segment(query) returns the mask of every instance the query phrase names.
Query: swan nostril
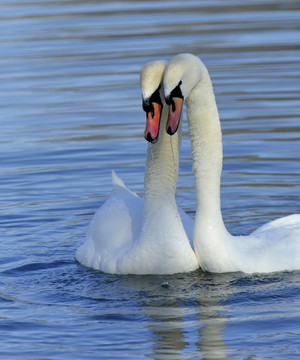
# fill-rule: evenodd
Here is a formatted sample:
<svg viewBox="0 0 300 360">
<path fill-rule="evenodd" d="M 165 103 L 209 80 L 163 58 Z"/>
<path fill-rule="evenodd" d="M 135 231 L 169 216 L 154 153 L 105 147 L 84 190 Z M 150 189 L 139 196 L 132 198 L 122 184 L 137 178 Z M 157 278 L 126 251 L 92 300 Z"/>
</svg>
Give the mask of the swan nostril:
<svg viewBox="0 0 300 360">
<path fill-rule="evenodd" d="M 173 99 L 171 103 L 172 107 L 172 112 L 175 112 L 176 108 L 176 106 L 174 101 Z"/>
</svg>

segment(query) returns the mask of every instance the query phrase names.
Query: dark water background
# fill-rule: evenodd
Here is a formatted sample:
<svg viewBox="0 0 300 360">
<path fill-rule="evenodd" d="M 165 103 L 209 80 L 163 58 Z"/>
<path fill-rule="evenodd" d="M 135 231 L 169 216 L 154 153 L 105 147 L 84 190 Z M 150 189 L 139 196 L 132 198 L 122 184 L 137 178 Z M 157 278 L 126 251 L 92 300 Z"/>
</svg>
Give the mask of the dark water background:
<svg viewBox="0 0 300 360">
<path fill-rule="evenodd" d="M 300 4 L 298 0 L 155 1 L 151 1 L 1 0 L 0 5 L 0 145 L 1 149 L 0 212 L 0 358 L 8 359 L 283 359 L 300 357 L 300 297 L 299 272 L 252 275 L 237 273 L 216 275 L 197 272 L 170 276 L 122 276 L 108 275 L 82 267 L 74 261 L 75 251 L 83 241 L 87 226 L 93 214 L 109 195 L 111 186 L 111 170 L 115 170 L 132 190 L 142 195 L 146 144 L 143 135 L 145 116 L 141 108 L 139 70 L 146 61 L 163 58 L 168 59 L 179 52 L 191 52 L 201 57 L 211 73 L 222 121 L 224 149 L 224 167 L 222 181 L 222 210 L 228 229 L 234 234 L 246 234 L 269 220 L 300 211 L 300 121 L 299 117 L 300 99 Z M 178 203 L 194 217 L 195 207 L 190 149 L 186 128 L 182 148 L 181 174 L 178 185 Z"/>
</svg>

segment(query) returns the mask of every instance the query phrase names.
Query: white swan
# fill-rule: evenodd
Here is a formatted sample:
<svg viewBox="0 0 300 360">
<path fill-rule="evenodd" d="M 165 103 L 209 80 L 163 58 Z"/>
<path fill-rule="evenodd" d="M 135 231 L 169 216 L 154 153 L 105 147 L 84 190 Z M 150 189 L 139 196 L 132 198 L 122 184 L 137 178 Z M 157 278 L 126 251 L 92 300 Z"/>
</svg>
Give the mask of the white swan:
<svg viewBox="0 0 300 360">
<path fill-rule="evenodd" d="M 248 236 L 233 236 L 226 230 L 222 216 L 220 202 L 220 181 L 222 166 L 222 136 L 220 122 L 212 85 L 207 69 L 200 59 L 190 54 L 181 54 L 174 57 L 168 64 L 165 70 L 163 83 L 166 102 L 170 105 L 170 112 L 167 124 L 167 130 L 170 135 L 176 131 L 184 100 L 186 105 L 190 137 L 192 146 L 193 168 L 196 189 L 197 205 L 193 238 L 195 249 L 200 265 L 204 270 L 214 272 L 222 272 L 241 271 L 249 273 L 258 272 L 268 272 L 300 269 L 300 214 L 291 215 L 268 223 L 258 229 Z"/>
<path fill-rule="evenodd" d="M 154 143 L 157 139 L 160 120 L 162 129 L 157 143 L 148 145 L 144 186 L 144 200 L 126 188 L 123 182 L 113 172 L 113 191 L 111 196 L 95 214 L 89 227 L 85 242 L 76 252 L 76 259 L 82 264 L 108 273 L 127 274 L 169 274 L 192 271 L 199 267 L 197 259 L 184 229 L 182 221 L 192 238 L 193 221 L 181 210 L 182 222 L 176 205 L 175 196 L 179 157 L 179 137 L 172 138 L 164 131 L 168 114 L 168 105 L 163 109 L 161 114 L 163 96 L 160 89 L 160 85 L 165 67 L 166 61 L 156 61 L 147 64 L 142 68 L 140 77 L 143 97 L 143 106 L 147 114 L 147 120 L 145 136 Z"/>
</svg>

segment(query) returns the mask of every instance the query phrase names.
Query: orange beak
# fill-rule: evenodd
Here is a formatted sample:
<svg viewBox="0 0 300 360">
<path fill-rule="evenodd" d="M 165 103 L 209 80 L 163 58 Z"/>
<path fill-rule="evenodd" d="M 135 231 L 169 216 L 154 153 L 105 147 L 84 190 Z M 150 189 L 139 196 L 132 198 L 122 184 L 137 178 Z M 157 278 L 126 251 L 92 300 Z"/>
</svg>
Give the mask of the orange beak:
<svg viewBox="0 0 300 360">
<path fill-rule="evenodd" d="M 162 106 L 156 102 L 152 102 L 154 103 L 151 103 L 152 107 L 152 110 L 146 113 L 146 125 L 145 129 L 144 136 L 146 140 L 152 143 L 155 143 L 158 139 L 159 131 L 160 121 Z"/>
<path fill-rule="evenodd" d="M 178 128 L 181 116 L 183 104 L 183 99 L 178 97 L 173 97 L 170 105 L 168 118 L 166 126 L 166 130 L 169 135 L 171 135 L 175 134 Z"/>
</svg>

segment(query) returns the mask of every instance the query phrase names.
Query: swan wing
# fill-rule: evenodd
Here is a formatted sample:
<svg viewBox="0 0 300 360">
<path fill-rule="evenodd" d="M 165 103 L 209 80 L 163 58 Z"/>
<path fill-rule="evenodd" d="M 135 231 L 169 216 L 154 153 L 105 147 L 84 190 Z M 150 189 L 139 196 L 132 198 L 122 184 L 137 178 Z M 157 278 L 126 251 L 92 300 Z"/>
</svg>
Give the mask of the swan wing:
<svg viewBox="0 0 300 360">
<path fill-rule="evenodd" d="M 284 271 L 286 270 L 291 271 L 300 269 L 300 214 L 293 214 L 270 222 L 262 226 L 252 233 L 248 238 L 249 250 L 246 254 L 248 254 L 244 260 L 244 265 L 247 269 L 247 264 L 249 264 L 249 272 L 261 272 Z M 248 246 L 244 246 L 246 250 Z"/>
<path fill-rule="evenodd" d="M 114 273 L 117 260 L 120 256 L 131 248 L 133 241 L 140 232 L 142 222 L 143 206 L 143 199 L 139 197 L 134 193 L 128 189 L 120 177 L 113 171 L 112 177 L 113 185 L 112 194 L 99 209 L 95 213 L 89 226 L 84 244 L 77 250 L 75 257 L 82 265 L 107 272 Z"/>
<path fill-rule="evenodd" d="M 259 237 L 263 236 L 267 236 L 271 238 L 272 233 L 272 240 L 274 240 L 274 237 L 278 239 L 285 239 L 289 238 L 300 239 L 300 214 L 293 214 L 275 220 L 267 223 L 260 227 L 251 234 Z"/>
<path fill-rule="evenodd" d="M 130 190 L 128 188 L 123 181 L 116 173 L 115 171 L 112 171 L 112 194 L 115 195 L 121 194 L 128 195 L 130 194 L 134 196 L 134 197 L 138 197 L 138 195 Z"/>
</svg>

